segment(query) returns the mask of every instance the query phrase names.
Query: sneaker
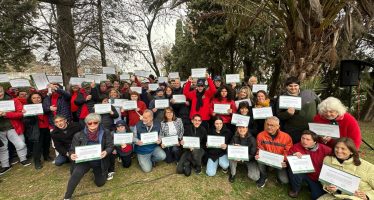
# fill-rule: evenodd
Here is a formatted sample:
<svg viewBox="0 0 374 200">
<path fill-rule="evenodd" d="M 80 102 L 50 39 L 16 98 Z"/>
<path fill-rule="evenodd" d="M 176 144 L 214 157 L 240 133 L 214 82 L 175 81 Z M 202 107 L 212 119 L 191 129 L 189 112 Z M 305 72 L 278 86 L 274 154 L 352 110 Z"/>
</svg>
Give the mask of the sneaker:
<svg viewBox="0 0 374 200">
<path fill-rule="evenodd" d="M 230 173 L 229 178 L 229 182 L 232 183 L 235 181 L 235 175 L 231 175 Z"/>
<path fill-rule="evenodd" d="M 222 169 L 222 172 L 226 174 L 228 173 L 228 169 Z"/>
<path fill-rule="evenodd" d="M 17 164 L 19 162 L 18 158 L 13 158 L 12 160 L 11 158 L 10 164 L 13 165 Z"/>
<path fill-rule="evenodd" d="M 31 162 L 27 160 L 22 161 L 20 163 L 25 167 L 31 165 Z"/>
<path fill-rule="evenodd" d="M 3 167 L 0 171 L 0 175 L 3 175 L 4 174 L 12 168 L 10 167 Z"/>
<path fill-rule="evenodd" d="M 263 179 L 264 178 L 260 178 L 260 179 L 256 181 L 256 186 L 259 188 L 264 188 L 267 181 L 267 178 Z"/>
<path fill-rule="evenodd" d="M 43 167 L 41 163 L 42 162 L 35 162 L 34 166 L 35 164 L 35 169 L 38 170 L 42 169 Z"/>
<path fill-rule="evenodd" d="M 109 172 L 108 175 L 107 179 L 108 181 L 113 179 L 115 172 Z"/>
<path fill-rule="evenodd" d="M 120 157 L 118 157 L 117 160 L 119 163 L 122 163 L 122 161 Z"/>
<path fill-rule="evenodd" d="M 295 191 L 297 192 L 290 190 L 289 189 L 288 196 L 292 198 L 297 198 L 299 193 L 300 192 Z"/>
<path fill-rule="evenodd" d="M 201 167 L 196 167 L 195 170 L 196 175 L 197 174 L 201 174 L 201 170 L 202 172 Z"/>
</svg>

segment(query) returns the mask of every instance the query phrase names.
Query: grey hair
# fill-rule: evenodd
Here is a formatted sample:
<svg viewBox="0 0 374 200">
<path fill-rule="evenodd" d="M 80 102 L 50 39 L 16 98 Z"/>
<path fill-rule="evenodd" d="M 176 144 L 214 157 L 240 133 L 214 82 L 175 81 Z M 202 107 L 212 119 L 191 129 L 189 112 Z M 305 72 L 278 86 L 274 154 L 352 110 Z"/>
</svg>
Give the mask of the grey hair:
<svg viewBox="0 0 374 200">
<path fill-rule="evenodd" d="M 274 116 L 273 116 L 266 118 L 266 122 L 270 120 L 277 122 L 278 125 L 280 125 L 280 121 L 278 117 Z"/>
<path fill-rule="evenodd" d="M 337 111 L 339 116 L 341 116 L 345 114 L 347 110 L 347 109 L 342 103 L 340 100 L 334 97 L 329 97 L 324 100 L 318 105 L 318 112 L 321 116 L 322 115 L 328 111 Z"/>
<path fill-rule="evenodd" d="M 152 111 L 148 109 L 147 109 L 143 112 L 143 116 L 145 113 L 149 113 L 151 116 L 153 120 L 153 111 Z"/>
<path fill-rule="evenodd" d="M 101 123 L 101 116 L 99 114 L 93 113 L 91 113 L 87 115 L 84 121 L 86 122 L 84 123 L 88 123 L 90 121 L 96 121 L 100 123 Z"/>
</svg>

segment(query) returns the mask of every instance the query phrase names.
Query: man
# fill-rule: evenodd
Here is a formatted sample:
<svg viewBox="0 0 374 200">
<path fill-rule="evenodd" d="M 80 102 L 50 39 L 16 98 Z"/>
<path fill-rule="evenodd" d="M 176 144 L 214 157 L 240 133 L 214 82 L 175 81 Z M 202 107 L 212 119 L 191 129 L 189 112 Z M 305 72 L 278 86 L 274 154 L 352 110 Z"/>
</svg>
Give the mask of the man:
<svg viewBox="0 0 374 200">
<path fill-rule="evenodd" d="M 190 125 L 189 113 L 190 109 L 190 102 L 188 101 L 185 102 L 187 103 L 181 104 L 175 103 L 174 99 L 171 99 L 171 105 L 174 111 L 175 111 L 176 117 L 181 118 L 184 126 Z M 173 89 L 173 95 L 183 95 L 183 89 L 181 86 L 181 84 L 180 79 L 176 79 L 171 81 L 171 85 Z"/>
<path fill-rule="evenodd" d="M 19 158 L 23 166 L 29 166 L 31 163 L 26 159 L 27 152 L 27 148 L 25 142 L 25 138 L 23 134 L 24 132 L 24 125 L 21 120 L 23 116 L 22 110 L 23 108 L 22 104 L 15 98 L 15 99 L 6 94 L 4 88 L 0 85 L 0 101 L 13 100 L 14 102 L 15 111 L 5 112 L 0 110 L 0 139 L 4 145 L 0 149 L 0 159 L 2 167 L 0 171 L 0 175 L 4 174 L 11 169 L 9 162 L 8 141 L 12 142 L 16 149 Z"/>
<path fill-rule="evenodd" d="M 265 130 L 259 133 L 257 137 L 257 149 L 266 151 L 277 154 L 284 155 L 285 159 L 288 154 L 288 152 L 292 145 L 292 141 L 290 136 L 287 133 L 280 131 L 280 122 L 277 117 L 273 116 L 266 119 L 265 124 Z M 257 187 L 261 188 L 264 187 L 267 180 L 267 167 L 265 164 L 258 162 L 258 164 L 260 171 L 260 179 L 256 183 Z M 282 169 L 276 169 L 277 175 L 277 179 L 280 183 L 285 184 L 289 182 L 286 168 L 286 164 L 283 160 L 282 165 Z M 260 159 L 260 158 L 257 152 L 256 160 Z"/>
<path fill-rule="evenodd" d="M 323 163 L 324 157 L 331 154 L 331 148 L 323 144 L 318 143 L 318 135 L 312 131 L 306 130 L 302 133 L 301 142 L 293 145 L 290 149 L 288 153 L 289 155 L 293 155 L 301 158 L 302 155 L 310 155 L 315 172 L 311 173 L 294 174 L 290 168 L 288 171 L 289 177 L 290 179 L 291 189 L 288 194 L 291 198 L 297 198 L 302 186 L 302 183 L 305 181 L 308 185 L 311 192 L 311 196 L 313 200 L 317 199 L 325 193 L 320 182 L 319 183 L 318 179 Z"/>
<path fill-rule="evenodd" d="M 155 144 L 149 144 L 145 145 L 141 140 L 141 134 L 144 133 L 157 132 L 159 135 L 160 129 L 160 124 L 153 121 L 153 112 L 150 110 L 145 110 L 142 117 L 142 121 L 139 121 L 136 125 L 134 130 L 134 134 L 135 152 L 136 152 L 139 164 L 142 170 L 147 173 L 151 171 L 153 165 L 157 162 L 164 160 L 166 157 L 165 153 L 159 145 L 162 142 L 159 138 Z"/>
<path fill-rule="evenodd" d="M 61 86 L 57 84 L 49 84 L 47 87 L 51 89 L 52 93 L 49 93 L 47 97 L 43 99 L 43 107 L 44 113 L 48 115 L 49 117 L 49 123 L 52 128 L 54 123 L 53 120 L 56 115 L 63 115 L 69 122 L 72 118 L 71 110 L 70 108 L 70 104 L 71 94 L 63 90 L 62 86 Z"/>
<path fill-rule="evenodd" d="M 73 122 L 69 123 L 65 116 L 60 115 L 56 115 L 54 119 L 54 124 L 56 128 L 51 132 L 51 136 L 54 144 L 54 146 L 58 153 L 59 153 L 55 159 L 55 164 L 56 166 L 60 166 L 64 164 L 65 163 L 69 162 L 69 155 L 68 155 L 73 138 L 75 134 L 81 130 L 79 124 L 75 122 Z"/>
<path fill-rule="evenodd" d="M 216 75 L 215 77 L 214 75 L 214 79 L 212 80 L 214 80 L 214 84 L 217 90 L 219 89 L 217 88 L 220 88 L 223 83 L 222 84 L 222 80 L 221 76 Z"/>
<path fill-rule="evenodd" d="M 164 95 L 164 90 L 162 88 L 158 88 L 156 91 L 156 95 L 155 95 L 153 100 L 151 101 L 149 105 L 149 109 L 151 109 L 153 111 L 154 115 L 154 119 L 159 123 L 163 120 L 164 108 L 155 108 L 155 100 L 159 100 L 166 99 Z"/>
</svg>

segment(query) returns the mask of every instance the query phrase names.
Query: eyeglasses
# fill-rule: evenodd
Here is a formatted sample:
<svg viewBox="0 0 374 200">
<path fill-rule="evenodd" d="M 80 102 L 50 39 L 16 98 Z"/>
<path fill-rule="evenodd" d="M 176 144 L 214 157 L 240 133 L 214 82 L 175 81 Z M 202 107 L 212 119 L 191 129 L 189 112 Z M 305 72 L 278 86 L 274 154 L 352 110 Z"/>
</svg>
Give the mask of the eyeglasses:
<svg viewBox="0 0 374 200">
<path fill-rule="evenodd" d="M 87 122 L 87 125 L 96 125 L 100 122 Z"/>
</svg>

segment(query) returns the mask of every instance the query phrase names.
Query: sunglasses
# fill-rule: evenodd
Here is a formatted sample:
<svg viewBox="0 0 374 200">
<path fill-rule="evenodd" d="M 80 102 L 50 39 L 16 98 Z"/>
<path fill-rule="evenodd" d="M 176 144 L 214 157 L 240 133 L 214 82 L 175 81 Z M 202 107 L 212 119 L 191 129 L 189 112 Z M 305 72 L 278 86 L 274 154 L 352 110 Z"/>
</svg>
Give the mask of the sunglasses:
<svg viewBox="0 0 374 200">
<path fill-rule="evenodd" d="M 87 125 L 96 125 L 100 122 L 87 122 Z"/>
</svg>

